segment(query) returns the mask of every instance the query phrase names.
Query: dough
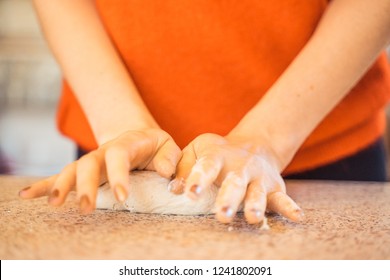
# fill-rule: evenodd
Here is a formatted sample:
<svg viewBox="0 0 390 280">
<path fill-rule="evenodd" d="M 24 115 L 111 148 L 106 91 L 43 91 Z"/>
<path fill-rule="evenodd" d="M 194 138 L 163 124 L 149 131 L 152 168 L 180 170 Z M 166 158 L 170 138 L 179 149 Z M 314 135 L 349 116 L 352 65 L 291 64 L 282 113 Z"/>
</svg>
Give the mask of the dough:
<svg viewBox="0 0 390 280">
<path fill-rule="evenodd" d="M 130 175 L 130 192 L 126 201 L 122 203 L 117 201 L 108 183 L 105 184 L 99 188 L 96 208 L 101 209 L 128 210 L 132 212 L 145 213 L 171 214 L 182 215 L 198 215 L 215 213 L 214 204 L 217 193 L 217 187 L 213 186 L 204 191 L 198 200 L 193 200 L 184 195 L 176 195 L 168 191 L 167 187 L 170 181 L 162 177 L 155 172 L 151 171 L 133 171 Z"/>
</svg>

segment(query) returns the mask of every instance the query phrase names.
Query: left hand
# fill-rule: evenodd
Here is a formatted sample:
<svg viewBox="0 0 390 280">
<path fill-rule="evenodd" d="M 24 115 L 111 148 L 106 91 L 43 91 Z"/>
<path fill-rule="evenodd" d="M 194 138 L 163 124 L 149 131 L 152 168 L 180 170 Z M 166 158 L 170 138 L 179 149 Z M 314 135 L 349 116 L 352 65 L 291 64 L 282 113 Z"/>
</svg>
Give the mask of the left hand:
<svg viewBox="0 0 390 280">
<path fill-rule="evenodd" d="M 266 209 L 279 213 L 292 221 L 300 221 L 303 217 L 303 212 L 299 207 L 286 193 L 286 187 L 281 175 L 277 157 L 268 144 L 259 142 L 254 146 L 240 138 L 224 137 L 214 134 L 202 134 L 190 143 L 183 151 L 183 156 L 177 167 L 176 179 L 171 183 L 171 191 L 175 193 L 185 192 L 190 197 L 195 199 L 202 195 L 204 190 L 214 184 L 220 188 L 215 202 L 217 219 L 224 224 L 232 221 L 241 204 L 244 203 L 244 214 L 248 223 L 255 224 L 263 221 Z"/>
</svg>

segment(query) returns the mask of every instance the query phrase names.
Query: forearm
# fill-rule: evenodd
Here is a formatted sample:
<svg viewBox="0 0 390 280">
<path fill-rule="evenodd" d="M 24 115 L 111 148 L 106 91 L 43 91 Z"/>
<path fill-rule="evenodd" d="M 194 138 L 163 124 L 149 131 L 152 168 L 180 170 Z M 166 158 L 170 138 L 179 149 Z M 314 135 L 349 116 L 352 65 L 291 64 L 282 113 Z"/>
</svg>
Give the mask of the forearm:
<svg viewBox="0 0 390 280">
<path fill-rule="evenodd" d="M 117 136 L 126 130 L 148 128 L 158 126 L 143 102 L 129 74 L 104 29 L 95 7 L 94 1 L 88 0 L 35 0 L 34 2 L 46 37 L 53 52 L 61 67 L 65 77 L 74 91 L 87 117 L 98 143 L 101 144 Z"/>
<path fill-rule="evenodd" d="M 264 97 L 241 121 L 231 132 L 229 136 L 266 140 L 271 146 L 278 158 L 281 171 L 285 168 L 306 138 L 323 119 L 343 98 L 362 76 L 389 41 L 390 35 L 390 1 L 334 0 L 324 15 L 317 29 L 308 43 L 281 76 L 269 90 Z M 262 129 L 252 129 L 258 126 Z"/>
</svg>

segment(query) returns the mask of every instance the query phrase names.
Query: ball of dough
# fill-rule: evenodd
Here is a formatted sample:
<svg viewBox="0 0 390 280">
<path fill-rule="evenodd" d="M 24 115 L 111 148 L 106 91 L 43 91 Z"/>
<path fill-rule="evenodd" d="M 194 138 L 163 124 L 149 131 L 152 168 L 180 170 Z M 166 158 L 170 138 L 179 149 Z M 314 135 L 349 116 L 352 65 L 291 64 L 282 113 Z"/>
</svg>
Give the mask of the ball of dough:
<svg viewBox="0 0 390 280">
<path fill-rule="evenodd" d="M 213 185 L 202 192 L 202 194 L 196 201 L 189 198 L 184 194 L 178 195 L 171 193 L 168 189 L 169 180 L 158 175 L 158 173 L 151 171 L 133 171 L 130 175 L 130 190 L 129 195 L 126 201 L 122 203 L 117 201 L 110 187 L 107 183 L 100 187 L 98 191 L 97 204 L 98 209 L 128 210 L 132 212 L 143 213 L 171 214 L 182 215 L 199 215 L 215 213 L 214 204 L 217 193 L 217 187 Z"/>
</svg>

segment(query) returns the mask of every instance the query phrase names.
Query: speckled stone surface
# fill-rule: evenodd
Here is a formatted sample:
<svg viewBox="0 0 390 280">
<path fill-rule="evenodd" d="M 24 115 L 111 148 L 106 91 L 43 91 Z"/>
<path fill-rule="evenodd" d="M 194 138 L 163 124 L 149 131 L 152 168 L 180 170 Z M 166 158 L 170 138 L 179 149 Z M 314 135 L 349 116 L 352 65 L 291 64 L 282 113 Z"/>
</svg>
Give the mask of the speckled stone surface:
<svg viewBox="0 0 390 280">
<path fill-rule="evenodd" d="M 289 193 L 305 211 L 306 219 L 302 224 L 292 223 L 277 215 L 268 216 L 270 230 L 261 230 L 256 226 L 246 224 L 242 215 L 238 215 L 231 225 L 220 224 L 211 216 L 198 216 L 194 217 L 141 214 L 108 210 L 98 210 L 90 215 L 79 215 L 74 194 L 63 207 L 55 208 L 48 206 L 45 198 L 28 201 L 19 200 L 17 194 L 20 189 L 38 179 L 6 176 L 0 177 L 0 259 L 188 259 L 374 259 L 390 259 L 390 184 L 370 183 L 318 182 L 292 181 L 287 182 Z"/>
</svg>

